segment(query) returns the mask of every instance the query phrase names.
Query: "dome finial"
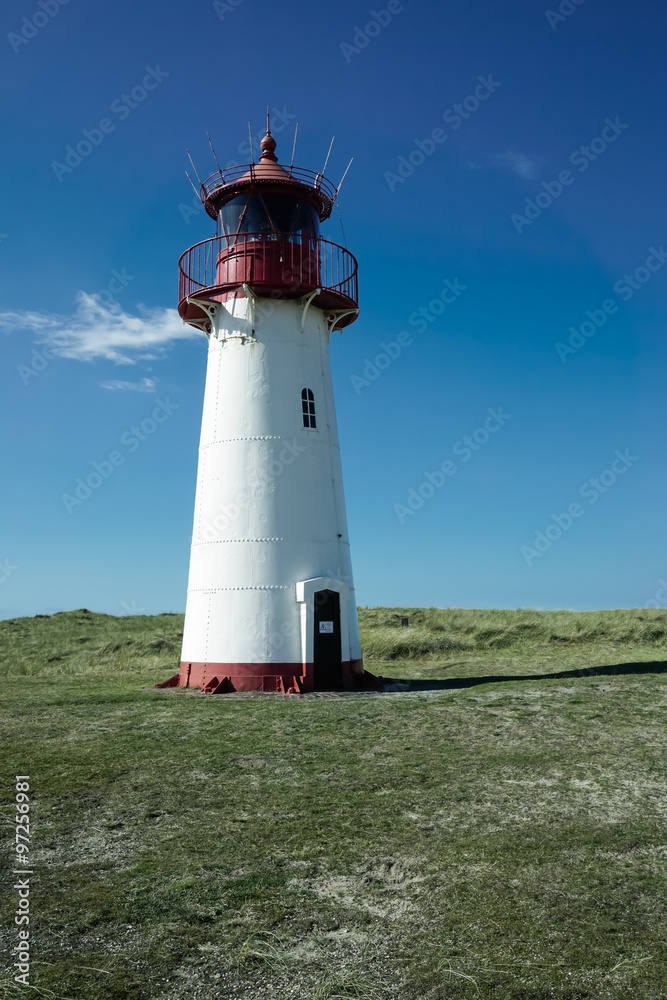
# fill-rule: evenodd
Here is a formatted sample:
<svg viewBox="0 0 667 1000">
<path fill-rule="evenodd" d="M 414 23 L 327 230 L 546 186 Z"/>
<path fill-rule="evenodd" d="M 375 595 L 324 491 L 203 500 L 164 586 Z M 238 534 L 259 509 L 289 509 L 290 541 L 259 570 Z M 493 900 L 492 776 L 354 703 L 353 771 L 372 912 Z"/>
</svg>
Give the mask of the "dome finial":
<svg viewBox="0 0 667 1000">
<path fill-rule="evenodd" d="M 262 140 L 260 144 L 262 151 L 260 158 L 260 160 L 271 160 L 277 163 L 277 158 L 275 154 L 275 150 L 277 146 L 276 140 L 272 137 L 270 127 L 270 117 L 269 108 L 267 105 L 267 131 L 265 136 Z"/>
</svg>

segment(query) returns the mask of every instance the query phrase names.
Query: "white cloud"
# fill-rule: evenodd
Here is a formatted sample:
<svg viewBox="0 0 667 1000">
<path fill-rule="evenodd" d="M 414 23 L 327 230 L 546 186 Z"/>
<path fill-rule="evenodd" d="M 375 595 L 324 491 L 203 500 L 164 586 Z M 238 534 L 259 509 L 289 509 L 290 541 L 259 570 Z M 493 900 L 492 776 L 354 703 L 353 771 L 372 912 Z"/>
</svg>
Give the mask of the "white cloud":
<svg viewBox="0 0 667 1000">
<path fill-rule="evenodd" d="M 134 352 L 149 350 L 152 358 L 160 357 L 171 343 L 177 340 L 201 336 L 201 332 L 194 327 L 183 325 L 176 309 L 162 308 L 147 309 L 139 307 L 139 316 L 124 312 L 120 306 L 103 304 L 98 295 L 81 292 L 77 296 L 77 309 L 75 315 L 69 317 L 26 311 L 14 311 L 0 312 L 0 328 L 8 332 L 18 329 L 36 333 L 38 342 L 49 342 L 58 347 L 60 356 L 83 361 L 93 361 L 99 357 L 121 364 L 135 364 Z"/>
<path fill-rule="evenodd" d="M 101 387 L 110 390 L 125 390 L 143 392 L 155 392 L 157 386 L 158 380 L 144 377 L 140 382 L 133 382 L 118 380 L 111 380 L 106 382 L 100 383 Z"/>
<path fill-rule="evenodd" d="M 507 167 L 522 178 L 529 179 L 534 178 L 537 166 L 537 162 L 526 155 L 511 149 L 502 154 L 496 154 L 493 158 L 497 164 Z"/>
<path fill-rule="evenodd" d="M 53 330 L 59 328 L 65 320 L 61 317 L 34 312 L 24 311 L 6 311 L 0 313 L 0 329 L 9 334 L 17 329 L 43 332 L 48 329 Z"/>
</svg>

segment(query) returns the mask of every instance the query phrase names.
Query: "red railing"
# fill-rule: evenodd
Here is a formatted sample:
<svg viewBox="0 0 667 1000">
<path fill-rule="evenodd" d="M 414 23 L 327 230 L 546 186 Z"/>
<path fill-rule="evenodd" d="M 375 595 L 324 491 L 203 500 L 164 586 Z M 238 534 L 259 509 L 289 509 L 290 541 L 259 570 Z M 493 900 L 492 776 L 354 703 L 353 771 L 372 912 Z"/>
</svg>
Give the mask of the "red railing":
<svg viewBox="0 0 667 1000">
<path fill-rule="evenodd" d="M 296 298 L 318 288 L 322 289 L 320 300 L 324 308 L 356 308 L 358 301 L 357 262 L 354 256 L 344 248 L 319 237 L 302 236 L 298 234 L 270 234 L 264 233 L 245 233 L 232 237 L 218 236 L 201 242 L 188 249 L 179 260 L 179 309 L 182 315 L 187 297 L 211 298 L 237 289 L 247 282 L 257 293 L 285 298 Z"/>
<path fill-rule="evenodd" d="M 323 218 L 329 217 L 333 205 L 336 199 L 337 191 L 335 187 L 325 176 L 303 168 L 281 165 L 282 171 L 285 175 L 284 181 L 291 180 L 317 191 L 322 201 L 324 214 Z M 217 188 L 231 186 L 243 178 L 249 177 L 253 178 L 257 169 L 257 164 L 245 164 L 219 170 L 215 172 L 200 184 L 203 194 L 203 201 L 210 197 Z M 273 177 L 273 182 L 280 184 L 281 180 Z M 260 170 L 258 177 L 262 176 Z"/>
</svg>

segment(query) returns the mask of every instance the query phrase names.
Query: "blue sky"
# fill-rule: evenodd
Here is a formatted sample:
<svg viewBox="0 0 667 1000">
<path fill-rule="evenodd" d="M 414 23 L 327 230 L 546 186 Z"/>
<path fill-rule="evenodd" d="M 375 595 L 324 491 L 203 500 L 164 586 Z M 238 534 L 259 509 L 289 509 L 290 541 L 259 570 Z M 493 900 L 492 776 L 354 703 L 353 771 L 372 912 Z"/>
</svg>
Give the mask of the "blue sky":
<svg viewBox="0 0 667 1000">
<path fill-rule="evenodd" d="M 84 607 L 116 614 L 184 609 L 206 351 L 206 340 L 177 318 L 177 260 L 185 248 L 214 234 L 210 218 L 192 210 L 186 146 L 202 175 L 214 169 L 205 133 L 209 129 L 221 162 L 247 162 L 247 119 L 260 138 L 267 102 L 273 109 L 278 158 L 289 161 L 295 124 L 300 122 L 296 163 L 320 170 L 333 134 L 336 138 L 327 173 L 336 184 L 354 155 L 339 201 L 346 239 L 359 261 L 361 317 L 331 343 L 356 588 L 361 605 L 580 608 L 667 606 L 665 531 L 665 321 L 667 314 L 664 53 L 667 13 L 658 3 L 575 2 L 437 5 L 423 0 L 273 4 L 264 0 L 132 2 L 128 0 L 9 0 L 2 9 L 3 196 L 0 211 L 0 329 L 3 424 L 0 559 L 0 617 Z M 80 504 L 67 506 L 61 498 L 97 469 L 101 484 Z M 344 242 L 337 210 L 322 235 Z M 80 162 L 66 150 L 84 141 Z"/>
</svg>

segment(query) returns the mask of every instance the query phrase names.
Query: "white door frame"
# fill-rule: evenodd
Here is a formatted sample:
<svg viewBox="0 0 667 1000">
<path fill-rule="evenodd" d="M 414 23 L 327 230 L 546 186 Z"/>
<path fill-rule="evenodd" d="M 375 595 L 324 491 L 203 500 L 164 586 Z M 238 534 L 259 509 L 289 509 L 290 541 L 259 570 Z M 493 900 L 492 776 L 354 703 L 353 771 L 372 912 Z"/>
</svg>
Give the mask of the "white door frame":
<svg viewBox="0 0 667 1000">
<path fill-rule="evenodd" d="M 350 587 L 346 582 L 328 577 L 320 577 L 296 583 L 296 601 L 301 604 L 301 639 L 302 661 L 306 673 L 306 665 L 314 663 L 314 594 L 320 591 L 329 590 L 338 593 L 340 598 L 340 615 L 341 659 L 343 663 L 350 661 L 349 617 L 349 597 Z"/>
</svg>

